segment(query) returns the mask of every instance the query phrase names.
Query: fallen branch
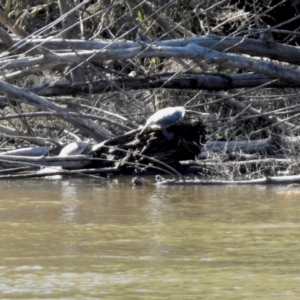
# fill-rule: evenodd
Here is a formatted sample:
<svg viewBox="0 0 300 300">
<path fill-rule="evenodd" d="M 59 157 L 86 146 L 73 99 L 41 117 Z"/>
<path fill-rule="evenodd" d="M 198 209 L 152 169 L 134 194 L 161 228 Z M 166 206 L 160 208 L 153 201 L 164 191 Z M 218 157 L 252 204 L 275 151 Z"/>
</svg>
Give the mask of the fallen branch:
<svg viewBox="0 0 300 300">
<path fill-rule="evenodd" d="M 271 82 L 274 79 L 262 74 L 246 73 L 248 74 L 232 74 L 228 75 L 218 74 L 200 74 L 202 73 L 180 74 L 176 75 L 174 73 L 170 74 L 158 74 L 154 76 L 149 76 L 134 78 L 118 78 L 114 79 L 114 85 L 112 85 L 110 80 L 100 80 L 88 83 L 79 83 L 71 84 L 65 83 L 47 84 L 26 90 L 32 93 L 47 97 L 53 96 L 74 95 L 85 93 L 88 94 L 92 93 L 94 94 L 107 93 L 113 91 L 119 91 L 120 87 L 126 90 L 157 89 L 162 87 L 165 89 L 198 90 L 217 91 L 241 88 L 250 88 L 259 86 L 268 83 L 267 88 L 274 87 L 280 88 L 287 87 L 300 87 L 300 83 L 289 83 L 282 81 Z"/>
<path fill-rule="evenodd" d="M 29 104 L 45 110 L 55 111 L 58 114 L 78 128 L 78 126 L 81 130 L 97 140 L 100 141 L 110 138 L 113 136 L 109 131 L 99 125 L 90 122 L 86 125 L 85 120 L 79 119 L 77 118 L 75 121 L 74 117 L 70 116 L 68 110 L 49 101 L 41 97 L 28 92 L 22 90 L 3 81 L 0 81 L 0 91 L 7 94 L 11 95 L 16 98 L 18 102 Z M 89 128 L 87 125 L 90 125 Z"/>
<path fill-rule="evenodd" d="M 57 157 L 59 156 L 51 157 L 28 157 L 24 156 L 6 155 L 0 155 L 0 163 L 1 167 L 23 166 L 25 165 L 45 167 L 54 166 L 52 167 L 72 168 L 77 169 L 81 168 L 86 167 L 90 164 L 92 158 L 82 155 L 76 155 L 65 157 Z"/>
<path fill-rule="evenodd" d="M 54 66 L 64 64 L 80 64 L 83 59 L 87 61 L 118 60 L 152 57 L 166 57 L 191 58 L 189 59 L 198 58 L 204 59 L 208 64 L 216 64 L 228 68 L 243 68 L 250 71 L 264 74 L 272 78 L 274 77 L 292 83 L 298 83 L 300 80 L 300 73 L 293 69 L 280 66 L 270 62 L 266 62 L 261 60 L 224 53 L 199 46 L 192 43 L 184 47 L 150 47 L 144 50 L 140 47 L 122 50 L 113 50 L 83 51 L 76 53 L 58 54 L 47 54 L 38 57 L 12 60 L 4 60 L 0 61 L 0 67 L 8 69 L 17 69 L 51 62 Z"/>
<path fill-rule="evenodd" d="M 222 52 L 223 51 L 239 54 L 245 54 L 257 57 L 264 57 L 294 64 L 300 64 L 300 49 L 297 47 L 276 43 L 270 48 L 269 46 L 264 40 L 240 37 L 221 36 L 213 35 L 208 35 L 206 36 L 188 37 L 176 39 L 159 41 L 154 41 L 150 46 L 165 47 L 184 47 L 191 43 L 210 49 Z M 140 46 L 139 42 L 127 41 L 79 40 L 66 40 L 54 38 L 41 39 L 33 38 L 29 39 L 27 38 L 21 41 L 26 41 L 26 46 L 35 47 L 41 45 L 50 50 L 62 50 L 69 51 L 69 49 L 84 50 L 100 50 L 104 49 L 111 50 L 121 50 L 139 48 Z M 13 38 L 13 43 L 19 43 L 21 40 L 17 38 Z"/>
<path fill-rule="evenodd" d="M 295 175 L 297 176 L 288 176 L 272 177 L 268 177 L 257 179 L 250 180 L 232 181 L 222 181 L 214 180 L 210 181 L 200 180 L 194 179 L 196 180 L 167 180 L 160 176 L 157 177 L 157 181 L 156 184 L 159 185 L 172 185 L 172 186 L 176 185 L 180 186 L 181 185 L 258 185 L 285 184 L 300 183 L 300 175 Z"/>
</svg>

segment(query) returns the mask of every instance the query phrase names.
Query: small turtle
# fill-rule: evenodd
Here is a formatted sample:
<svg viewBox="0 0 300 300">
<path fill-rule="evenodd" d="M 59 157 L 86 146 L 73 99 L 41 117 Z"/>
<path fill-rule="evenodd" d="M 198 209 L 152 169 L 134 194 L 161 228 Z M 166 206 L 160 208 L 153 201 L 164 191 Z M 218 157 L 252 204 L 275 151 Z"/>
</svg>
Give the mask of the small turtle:
<svg viewBox="0 0 300 300">
<path fill-rule="evenodd" d="M 156 175 L 155 178 L 157 182 L 162 182 L 166 180 L 165 178 L 160 175 Z"/>
<path fill-rule="evenodd" d="M 58 156 L 60 157 L 64 157 L 82 154 L 89 149 L 89 144 L 85 142 L 81 141 L 76 141 L 78 142 L 72 142 L 67 145 L 63 147 Z M 61 172 L 63 168 L 59 166 L 54 166 L 52 167 L 48 167 L 42 168 L 36 173 L 40 174 L 49 173 L 54 173 Z M 52 175 L 48 178 L 54 179 L 61 178 L 61 175 L 56 175 L 52 176 Z"/>
<path fill-rule="evenodd" d="M 135 186 L 139 186 L 143 185 L 143 183 L 141 179 L 137 177 L 134 177 L 131 182 L 132 185 Z"/>
<path fill-rule="evenodd" d="M 151 116 L 150 116 L 142 130 L 141 129 L 140 135 L 144 133 L 148 128 L 158 129 L 162 130 L 163 133 L 165 137 L 169 140 L 173 139 L 173 134 L 168 132 L 167 133 L 166 127 L 167 128 L 173 125 L 183 118 L 185 114 L 185 108 L 181 106 L 177 106 L 179 107 L 169 107 L 159 110 Z"/>
</svg>

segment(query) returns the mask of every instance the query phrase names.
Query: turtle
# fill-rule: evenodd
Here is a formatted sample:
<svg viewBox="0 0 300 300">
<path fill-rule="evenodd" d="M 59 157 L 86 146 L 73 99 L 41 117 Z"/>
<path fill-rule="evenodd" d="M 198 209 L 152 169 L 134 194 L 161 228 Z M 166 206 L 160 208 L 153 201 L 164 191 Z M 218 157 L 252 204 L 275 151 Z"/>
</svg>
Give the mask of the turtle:
<svg viewBox="0 0 300 300">
<path fill-rule="evenodd" d="M 181 106 L 176 106 L 178 107 L 169 107 L 159 110 L 149 117 L 139 135 L 143 134 L 148 128 L 156 129 L 160 129 L 168 140 L 170 140 L 173 138 L 173 134 L 169 132 L 165 129 L 173 125 L 183 118 L 186 112 L 185 108 Z"/>
</svg>

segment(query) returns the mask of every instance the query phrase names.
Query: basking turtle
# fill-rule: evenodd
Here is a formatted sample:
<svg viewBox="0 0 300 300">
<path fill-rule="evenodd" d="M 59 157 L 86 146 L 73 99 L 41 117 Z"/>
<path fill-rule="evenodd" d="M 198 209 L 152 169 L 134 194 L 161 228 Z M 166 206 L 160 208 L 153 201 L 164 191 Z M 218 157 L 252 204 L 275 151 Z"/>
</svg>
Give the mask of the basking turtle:
<svg viewBox="0 0 300 300">
<path fill-rule="evenodd" d="M 149 128 L 162 130 L 163 133 L 165 137 L 169 140 L 173 139 L 173 134 L 169 132 L 165 129 L 173 125 L 183 118 L 185 114 L 185 108 L 181 106 L 177 106 L 179 107 L 169 107 L 159 110 L 151 116 L 150 116 L 142 130 L 141 129 L 140 135 L 142 134 Z"/>
<path fill-rule="evenodd" d="M 70 156 L 82 154 L 86 151 L 89 145 L 87 142 L 79 141 L 75 142 L 72 142 L 65 146 L 60 152 L 58 156 L 62 157 L 63 156 Z"/>
</svg>

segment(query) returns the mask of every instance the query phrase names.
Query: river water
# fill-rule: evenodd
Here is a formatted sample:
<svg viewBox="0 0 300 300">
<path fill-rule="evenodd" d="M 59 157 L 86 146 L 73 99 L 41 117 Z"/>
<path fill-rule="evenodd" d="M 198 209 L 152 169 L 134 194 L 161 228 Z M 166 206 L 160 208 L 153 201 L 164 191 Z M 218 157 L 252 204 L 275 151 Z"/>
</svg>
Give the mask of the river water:
<svg viewBox="0 0 300 300">
<path fill-rule="evenodd" d="M 273 299 L 300 299 L 300 193 L 284 193 L 286 187 L 274 187 L 254 186 L 249 187 L 235 186 L 228 187 L 214 186 L 163 187 L 155 186 L 152 178 L 146 178 L 142 187 L 131 187 L 129 178 L 124 178 L 105 183 L 96 179 L 74 179 L 0 181 L 0 299 L 7 299 Z"/>
</svg>

